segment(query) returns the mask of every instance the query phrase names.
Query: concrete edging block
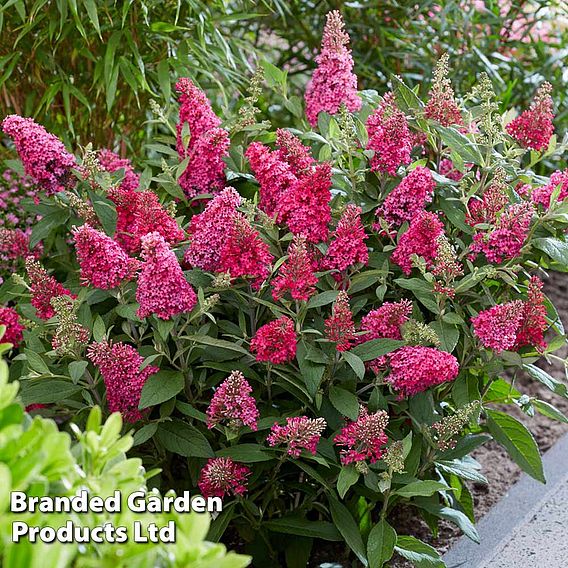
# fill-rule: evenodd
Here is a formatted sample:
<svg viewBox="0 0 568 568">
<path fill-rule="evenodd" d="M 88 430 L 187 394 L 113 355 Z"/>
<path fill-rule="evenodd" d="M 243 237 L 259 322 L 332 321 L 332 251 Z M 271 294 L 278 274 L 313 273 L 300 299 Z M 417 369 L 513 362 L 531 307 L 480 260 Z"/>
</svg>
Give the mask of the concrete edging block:
<svg viewBox="0 0 568 568">
<path fill-rule="evenodd" d="M 481 568 L 498 554 L 514 535 L 517 529 L 529 521 L 542 504 L 557 490 L 568 477 L 568 434 L 564 434 L 543 456 L 543 462 L 547 483 L 542 484 L 523 473 L 518 482 L 512 486 L 504 496 L 481 520 L 478 524 L 478 528 L 481 544 L 475 543 L 463 535 L 443 557 L 448 568 Z"/>
</svg>

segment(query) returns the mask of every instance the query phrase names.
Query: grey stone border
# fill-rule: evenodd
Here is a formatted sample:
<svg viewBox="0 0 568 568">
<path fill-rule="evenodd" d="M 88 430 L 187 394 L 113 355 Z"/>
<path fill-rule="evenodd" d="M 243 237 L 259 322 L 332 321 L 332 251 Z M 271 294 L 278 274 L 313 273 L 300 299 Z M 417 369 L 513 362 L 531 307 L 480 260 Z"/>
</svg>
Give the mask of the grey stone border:
<svg viewBox="0 0 568 568">
<path fill-rule="evenodd" d="M 543 462 L 547 483 L 544 485 L 525 474 L 509 490 L 504 496 L 479 522 L 478 527 L 481 544 L 477 544 L 463 535 L 443 557 L 448 568 L 481 568 L 498 554 L 509 540 L 516 529 L 530 519 L 540 504 L 553 494 L 568 476 L 568 434 L 564 434 L 543 457 Z"/>
</svg>

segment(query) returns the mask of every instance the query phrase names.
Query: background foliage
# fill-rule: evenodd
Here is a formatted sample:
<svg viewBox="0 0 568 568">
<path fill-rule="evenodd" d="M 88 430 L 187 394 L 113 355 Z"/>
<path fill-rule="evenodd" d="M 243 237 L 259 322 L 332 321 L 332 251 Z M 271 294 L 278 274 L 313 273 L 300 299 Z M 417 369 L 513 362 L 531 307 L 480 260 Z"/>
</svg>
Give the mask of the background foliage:
<svg viewBox="0 0 568 568">
<path fill-rule="evenodd" d="M 259 53 L 279 68 L 288 69 L 290 94 L 301 94 L 311 68 L 328 10 L 339 7 L 350 24 L 355 68 L 362 89 L 384 90 L 391 73 L 400 74 L 410 86 L 428 87 L 433 66 L 442 52 L 448 52 L 452 60 L 461 61 L 453 80 L 462 93 L 471 88 L 478 73 L 484 70 L 492 78 L 502 109 L 515 105 L 526 107 L 536 86 L 546 79 L 555 87 L 558 126 L 566 122 L 566 70 L 562 64 L 567 55 L 567 8 L 565 0 L 480 0 L 468 2 L 453 0 L 405 0 L 378 3 L 372 0 L 350 3 L 328 0 L 311 1 L 253 0 L 146 0 L 139 2 L 124 0 L 97 2 L 90 0 L 3 0 L 0 16 L 0 111 L 4 115 L 13 112 L 34 117 L 64 140 L 104 147 L 139 150 L 152 131 L 141 126 L 149 117 L 147 104 L 152 97 L 162 104 L 170 101 L 169 75 L 190 76 L 222 107 L 231 106 L 247 84 Z"/>
</svg>

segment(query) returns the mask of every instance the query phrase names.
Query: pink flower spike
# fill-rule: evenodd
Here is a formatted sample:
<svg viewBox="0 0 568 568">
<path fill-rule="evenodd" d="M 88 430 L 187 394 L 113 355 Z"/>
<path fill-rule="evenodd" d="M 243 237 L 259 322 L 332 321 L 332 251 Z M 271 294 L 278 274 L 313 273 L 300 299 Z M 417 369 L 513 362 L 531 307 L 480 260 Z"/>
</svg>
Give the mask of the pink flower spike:
<svg viewBox="0 0 568 568">
<path fill-rule="evenodd" d="M 221 128 L 213 128 L 199 137 L 188 155 L 190 159 L 188 166 L 178 180 L 179 184 L 188 198 L 192 198 L 199 194 L 210 193 L 218 193 L 226 184 L 224 159 L 228 154 L 230 144 L 229 133 Z"/>
<path fill-rule="evenodd" d="M 544 82 L 539 88 L 529 109 L 525 111 L 506 125 L 506 130 L 522 147 L 538 151 L 542 151 L 547 149 L 551 138 L 554 132 L 553 119 L 554 118 L 552 97 L 549 95 L 552 91 L 552 87 L 548 82 Z"/>
<path fill-rule="evenodd" d="M 190 244 L 184 255 L 185 263 L 203 270 L 217 272 L 223 245 L 226 241 L 227 235 L 231 233 L 237 213 L 237 209 L 241 202 L 241 197 L 233 187 L 227 187 L 210 201 L 203 212 L 192 217 L 188 229 Z"/>
<path fill-rule="evenodd" d="M 554 192 L 560 185 L 560 190 L 558 195 L 557 202 L 563 202 L 568 196 L 568 169 L 562 171 L 558 170 L 552 173 L 547 184 L 543 186 L 534 189 L 531 196 L 534 203 L 543 205 L 547 209 L 552 205 L 551 200 Z"/>
<path fill-rule="evenodd" d="M 410 164 L 413 141 L 405 115 L 397 106 L 392 92 L 387 92 L 380 104 L 368 118 L 366 124 L 368 136 L 367 150 L 371 150 L 375 153 L 371 161 L 371 171 L 384 172 L 394 176 L 400 165 Z"/>
<path fill-rule="evenodd" d="M 412 302 L 406 299 L 404 299 L 399 302 L 386 302 L 378 308 L 372 311 L 361 320 L 361 330 L 367 332 L 363 337 L 364 341 L 375 339 L 386 338 L 399 340 L 402 339 L 401 330 L 401 326 L 407 322 L 412 311 Z"/>
<path fill-rule="evenodd" d="M 127 251 L 132 254 L 140 251 L 141 243 L 141 237 L 151 232 L 159 232 L 169 244 L 174 244 L 184 240 L 185 236 L 184 232 L 178 225 L 176 221 L 160 203 L 157 195 L 151 191 L 122 190 L 122 186 L 109 192 L 109 197 L 116 204 L 117 216 L 116 241 Z"/>
<path fill-rule="evenodd" d="M 329 231 L 328 226 L 331 220 L 331 210 L 330 206 L 332 181 L 331 176 L 332 172 L 330 163 L 321 163 L 297 180 L 291 188 L 283 195 L 279 208 L 280 218 L 286 222 L 291 232 L 295 235 L 302 235 L 309 243 L 317 243 L 327 240 Z"/>
<path fill-rule="evenodd" d="M 121 191 L 133 191 L 137 189 L 139 185 L 139 176 L 135 171 L 129 159 L 123 159 L 115 153 L 107 149 L 102 149 L 98 151 L 98 161 L 103 170 L 112 173 L 120 170 L 124 170 L 124 176 L 119 187 Z"/>
<path fill-rule="evenodd" d="M 548 326 L 546 318 L 547 312 L 545 304 L 544 306 L 545 297 L 542 291 L 542 281 L 536 276 L 529 281 L 526 301 L 518 300 L 494 306 L 481 312 L 471 320 L 473 324 L 475 334 L 480 340 L 483 346 L 499 353 L 505 350 L 510 351 L 516 351 L 525 346 L 531 346 L 541 351 L 546 348 L 547 343 L 544 339 L 544 333 Z"/>
<path fill-rule="evenodd" d="M 505 350 L 513 350 L 516 343 L 517 333 L 523 317 L 523 303 L 520 299 L 511 302 L 494 306 L 481 312 L 471 320 L 473 324 L 475 334 L 480 340 L 484 347 L 492 349 L 496 352 L 499 353 Z"/>
<path fill-rule="evenodd" d="M 176 90 L 179 94 L 179 121 L 177 125 L 177 148 L 178 152 L 181 156 L 189 152 L 196 143 L 200 136 L 212 129 L 220 126 L 221 122 L 220 118 L 215 114 L 207 97 L 204 92 L 197 87 L 189 78 L 180 78 L 176 85 Z M 183 129 L 186 122 L 189 128 L 189 144 L 186 151 L 183 138 Z"/>
<path fill-rule="evenodd" d="M 111 289 L 116 287 L 123 281 L 132 278 L 140 264 L 135 259 L 131 259 L 118 244 L 112 238 L 84 223 L 84 225 L 74 229 L 73 234 L 77 257 L 81 269 L 80 276 L 82 285 L 90 285 L 96 288 L 105 289 Z"/>
<path fill-rule="evenodd" d="M 275 364 L 282 364 L 293 360 L 296 354 L 296 343 L 297 339 L 294 327 L 294 323 L 287 315 L 282 317 L 260 327 L 251 341 L 250 346 L 251 352 L 255 353 L 257 361 L 267 362 Z"/>
<path fill-rule="evenodd" d="M 451 180 L 458 182 L 462 179 L 464 174 L 460 172 L 456 167 L 455 169 L 453 162 L 447 158 L 443 158 L 440 162 L 438 170 L 439 174 L 444 176 Z"/>
<path fill-rule="evenodd" d="M 278 129 L 276 132 L 276 145 L 278 148 L 278 154 L 282 160 L 288 163 L 294 175 L 298 177 L 302 175 L 316 163 L 311 154 L 310 148 L 302 143 L 299 138 L 286 129 Z"/>
<path fill-rule="evenodd" d="M 178 314 L 190 312 L 197 303 L 197 298 L 193 289 L 186 279 L 175 255 L 159 232 L 153 232 L 142 237 L 142 256 L 144 260 L 138 282 L 136 298 L 140 306 L 137 312 L 138 317 L 145 318 L 152 314 L 161 319 L 167 320 Z"/>
<path fill-rule="evenodd" d="M 519 256 L 529 233 L 532 218 L 534 214 L 534 206 L 529 202 L 521 202 L 509 206 L 498 218 L 494 228 L 486 232 L 478 232 L 474 235 L 472 244 L 470 248 L 470 257 L 474 257 L 478 253 L 483 252 L 489 262 L 496 264 Z"/>
<path fill-rule="evenodd" d="M 230 273 L 231 278 L 245 277 L 253 280 L 252 285 L 253 289 L 259 289 L 263 282 L 269 275 L 273 257 L 269 250 L 269 246 L 263 241 L 259 233 L 250 223 L 245 216 L 239 213 L 234 219 L 232 228 L 225 237 L 220 253 L 219 263 L 217 269 L 220 272 Z"/>
<path fill-rule="evenodd" d="M 333 115 L 338 112 L 343 103 L 350 112 L 357 112 L 361 107 L 362 103 L 357 94 L 357 77 L 352 71 L 354 64 L 349 47 L 349 36 L 344 30 L 344 24 L 340 11 L 332 11 L 327 13 L 320 54 L 316 57 L 317 67 L 308 83 L 305 93 L 306 116 L 312 127 L 317 125 L 318 116 L 320 112 L 326 112 Z"/>
<path fill-rule="evenodd" d="M 342 465 L 347 465 L 351 463 L 366 462 L 374 463 L 380 459 L 384 454 L 388 438 L 384 431 L 388 425 L 389 419 L 388 414 L 382 410 L 372 414 L 369 413 L 366 407 L 360 405 L 359 415 L 356 421 L 352 421 L 342 428 L 339 434 L 335 436 L 334 441 L 335 445 L 340 446 L 344 446 L 340 453 L 340 457 Z"/>
<path fill-rule="evenodd" d="M 454 92 L 448 76 L 449 68 L 448 70 L 449 57 L 447 54 L 443 54 L 435 67 L 434 76 L 431 89 L 429 94 L 430 98 L 425 107 L 424 112 L 425 117 L 438 122 L 445 127 L 453 125 L 461 125 L 463 121 L 461 114 L 454 97 Z"/>
<path fill-rule="evenodd" d="M 249 426 L 253 431 L 257 431 L 257 422 L 259 415 L 256 405 L 255 399 L 250 395 L 252 389 L 242 373 L 239 371 L 233 371 L 225 381 L 216 389 L 210 404 L 207 410 L 207 425 L 210 430 L 223 421 L 227 421 L 230 428 L 238 429 L 243 425 Z"/>
<path fill-rule="evenodd" d="M 543 283 L 537 276 L 533 276 L 528 285 L 527 296 L 527 300 L 523 302 L 523 313 L 516 339 L 515 350 L 525 346 L 535 346 L 540 352 L 547 347 L 547 343 L 544 339 L 544 334 L 548 327 L 546 318 L 547 314 L 547 310 L 544 303 L 546 298 L 542 291 Z"/>
<path fill-rule="evenodd" d="M 0 306 L 0 325 L 5 327 L 4 335 L 0 339 L 0 343 L 8 343 L 12 344 L 14 348 L 17 348 L 23 340 L 23 333 L 24 327 L 20 322 L 19 315 L 13 308 Z"/>
<path fill-rule="evenodd" d="M 54 277 L 49 275 L 45 269 L 35 259 L 29 258 L 26 261 L 26 268 L 30 282 L 31 304 L 35 307 L 37 316 L 41 319 L 47 320 L 55 315 L 55 311 L 51 303 L 51 299 L 58 296 L 67 295 L 74 299 L 77 297 L 57 281 Z"/>
<path fill-rule="evenodd" d="M 332 314 L 329 318 L 325 320 L 325 336 L 331 341 L 336 343 L 336 349 L 339 351 L 348 351 L 352 346 L 355 340 L 355 328 L 349 302 L 349 298 L 346 292 L 340 291 L 332 307 Z"/>
<path fill-rule="evenodd" d="M 179 182 L 186 195 L 191 198 L 200 193 L 218 192 L 225 186 L 225 179 L 223 158 L 227 155 L 229 143 L 228 132 L 220 128 L 221 120 L 216 116 L 206 95 L 189 78 L 181 78 L 176 85 L 176 90 L 180 95 L 179 121 L 177 127 L 177 150 L 181 160 L 189 158 L 188 166 L 180 178 Z M 187 123 L 189 134 L 186 148 L 184 137 L 184 127 Z"/>
<path fill-rule="evenodd" d="M 432 201 L 435 186 L 435 182 L 429 169 L 418 165 L 414 170 L 413 169 L 387 197 L 382 205 L 377 211 L 377 216 L 383 217 L 390 225 L 399 226 L 405 221 L 411 221 L 416 214 L 424 209 L 426 205 Z"/>
<path fill-rule="evenodd" d="M 391 385 L 395 391 L 399 392 L 402 397 L 411 396 L 443 383 L 453 381 L 459 373 L 459 365 L 457 359 L 449 353 L 434 348 L 419 346 L 405 346 L 386 356 L 390 373 L 384 380 Z"/>
<path fill-rule="evenodd" d="M 335 270 L 341 272 L 358 263 L 367 264 L 368 260 L 368 250 L 365 242 L 368 238 L 365 232 L 361 219 L 361 208 L 353 204 L 348 204 L 332 236 L 332 239 L 323 261 L 324 268 L 330 270 Z"/>
<path fill-rule="evenodd" d="M 284 157 L 282 152 L 272 150 L 263 144 L 254 142 L 249 145 L 244 155 L 248 160 L 251 168 L 260 186 L 259 196 L 260 194 L 259 208 L 271 217 L 275 217 L 277 222 L 282 222 L 282 214 L 280 210 L 282 201 L 291 190 L 292 186 L 297 182 L 297 178 L 293 171 L 291 166 Z"/>
<path fill-rule="evenodd" d="M 281 426 L 276 423 L 271 427 L 271 434 L 266 438 L 270 446 L 276 446 L 282 444 L 286 444 L 287 448 L 287 453 L 294 458 L 299 458 L 302 448 L 316 456 L 317 447 L 322 433 L 327 426 L 326 421 L 322 418 L 311 419 L 306 416 L 286 417 L 286 426 Z"/>
<path fill-rule="evenodd" d="M 400 266 L 405 274 L 409 275 L 412 270 L 412 256 L 416 255 L 423 258 L 431 268 L 433 261 L 437 258 L 439 247 L 439 242 L 438 238 L 444 233 L 444 227 L 437 215 L 431 212 L 421 211 L 412 219 L 409 228 L 400 238 L 396 248 L 392 254 L 391 260 Z"/>
<path fill-rule="evenodd" d="M 247 467 L 241 464 L 235 462 L 230 458 L 221 458 L 210 459 L 201 471 L 198 483 L 199 489 L 204 497 L 223 497 L 227 495 L 243 495 L 247 490 L 247 478 L 251 475 L 251 470 Z"/>
<path fill-rule="evenodd" d="M 54 194 L 74 185 L 71 171 L 77 164 L 74 156 L 67 151 L 63 143 L 54 135 L 46 131 L 44 127 L 38 124 L 32 118 L 26 118 L 16 115 L 9 115 L 2 121 L 2 130 L 13 139 L 17 151 L 24 166 L 26 174 L 33 178 L 34 182 L 43 188 L 48 196 Z"/>
<path fill-rule="evenodd" d="M 314 266 L 314 262 L 306 246 L 305 239 L 299 237 L 295 237 L 288 247 L 288 258 L 280 267 L 278 276 L 273 281 L 273 298 L 277 301 L 283 297 L 288 291 L 294 300 L 301 301 L 307 301 L 315 292 L 315 286 L 318 282 L 318 278 L 315 274 Z"/>
<path fill-rule="evenodd" d="M 122 343 L 111 343 L 104 341 L 90 345 L 88 352 L 88 357 L 98 368 L 103 378 L 105 384 L 108 405 L 111 412 L 120 412 L 126 422 L 135 422 L 143 418 L 148 412 L 138 410 L 142 389 L 149 376 L 157 372 L 160 368 L 149 365 L 140 371 L 140 367 L 144 360 L 133 346 Z"/>
</svg>

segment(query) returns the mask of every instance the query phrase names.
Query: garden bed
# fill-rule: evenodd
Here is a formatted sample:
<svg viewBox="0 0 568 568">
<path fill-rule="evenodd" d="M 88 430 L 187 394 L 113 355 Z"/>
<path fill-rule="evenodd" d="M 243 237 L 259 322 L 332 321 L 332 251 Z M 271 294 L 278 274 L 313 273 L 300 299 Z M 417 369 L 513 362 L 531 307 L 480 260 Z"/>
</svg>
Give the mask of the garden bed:
<svg viewBox="0 0 568 568">
<path fill-rule="evenodd" d="M 477 522 L 489 512 L 492 508 L 520 478 L 522 471 L 509 456 L 504 448 L 494 441 L 490 441 L 475 451 L 472 456 L 481 464 L 481 472 L 488 480 L 489 484 L 469 483 L 469 488 L 474 499 L 474 507 Z M 427 525 L 410 507 L 399 509 L 396 513 L 396 520 L 393 524 L 397 530 L 417 537 L 435 547 L 441 553 L 445 553 L 462 534 L 456 526 L 446 521 L 441 521 L 439 533 L 435 539 Z M 548 451 L 561 436 L 568 431 L 568 424 L 553 420 L 538 413 L 531 417 L 527 416 L 521 409 L 508 406 L 509 412 L 526 425 L 533 434 L 542 454 Z M 545 292 L 557 309 L 562 321 L 568 321 L 568 287 L 565 274 L 552 271 L 545 283 Z M 557 396 L 540 383 L 525 375 L 517 381 L 517 388 L 524 394 L 550 403 L 563 413 L 568 415 L 568 400 Z M 562 380 L 566 378 L 564 367 L 561 362 L 553 359 L 548 366 L 545 361 L 540 365 L 556 379 Z M 396 556 L 390 568 L 412 568 L 412 564 L 404 559 Z M 318 558 L 318 562 L 330 562 L 334 560 L 331 555 L 323 554 Z M 564 347 L 557 355 L 566 357 L 568 349 Z M 349 565 L 336 561 L 333 566 L 345 566 Z M 342 551 L 338 548 L 338 555 Z"/>
<path fill-rule="evenodd" d="M 522 471 L 511 459 L 504 448 L 494 441 L 490 441 L 474 452 L 473 457 L 481 464 L 481 472 L 488 480 L 489 484 L 470 483 L 469 487 L 473 495 L 476 521 L 480 520 L 507 492 L 512 485 L 520 478 Z M 410 508 L 399 512 L 398 528 L 421 539 L 435 547 L 442 553 L 446 552 L 461 535 L 460 530 L 454 525 L 443 520 L 440 524 L 440 530 L 437 538 L 433 538 L 427 524 L 414 514 Z M 521 409 L 508 406 L 508 411 L 527 426 L 533 434 L 542 453 L 548 451 L 561 436 L 568 431 L 568 424 L 553 420 L 538 413 L 531 417 L 527 416 Z M 552 272 L 545 282 L 545 291 L 556 307 L 563 322 L 568 320 L 568 288 L 565 274 Z M 540 383 L 525 375 L 518 380 L 517 389 L 531 397 L 535 397 L 552 404 L 562 412 L 568 415 L 568 400 L 557 396 Z M 551 375 L 560 380 L 566 380 L 565 370 L 561 362 L 555 360 L 549 365 L 544 362 L 540 364 Z M 410 568 L 412 564 L 400 558 L 392 562 L 392 568 Z M 557 355 L 565 357 L 567 350 L 565 346 Z"/>
</svg>

